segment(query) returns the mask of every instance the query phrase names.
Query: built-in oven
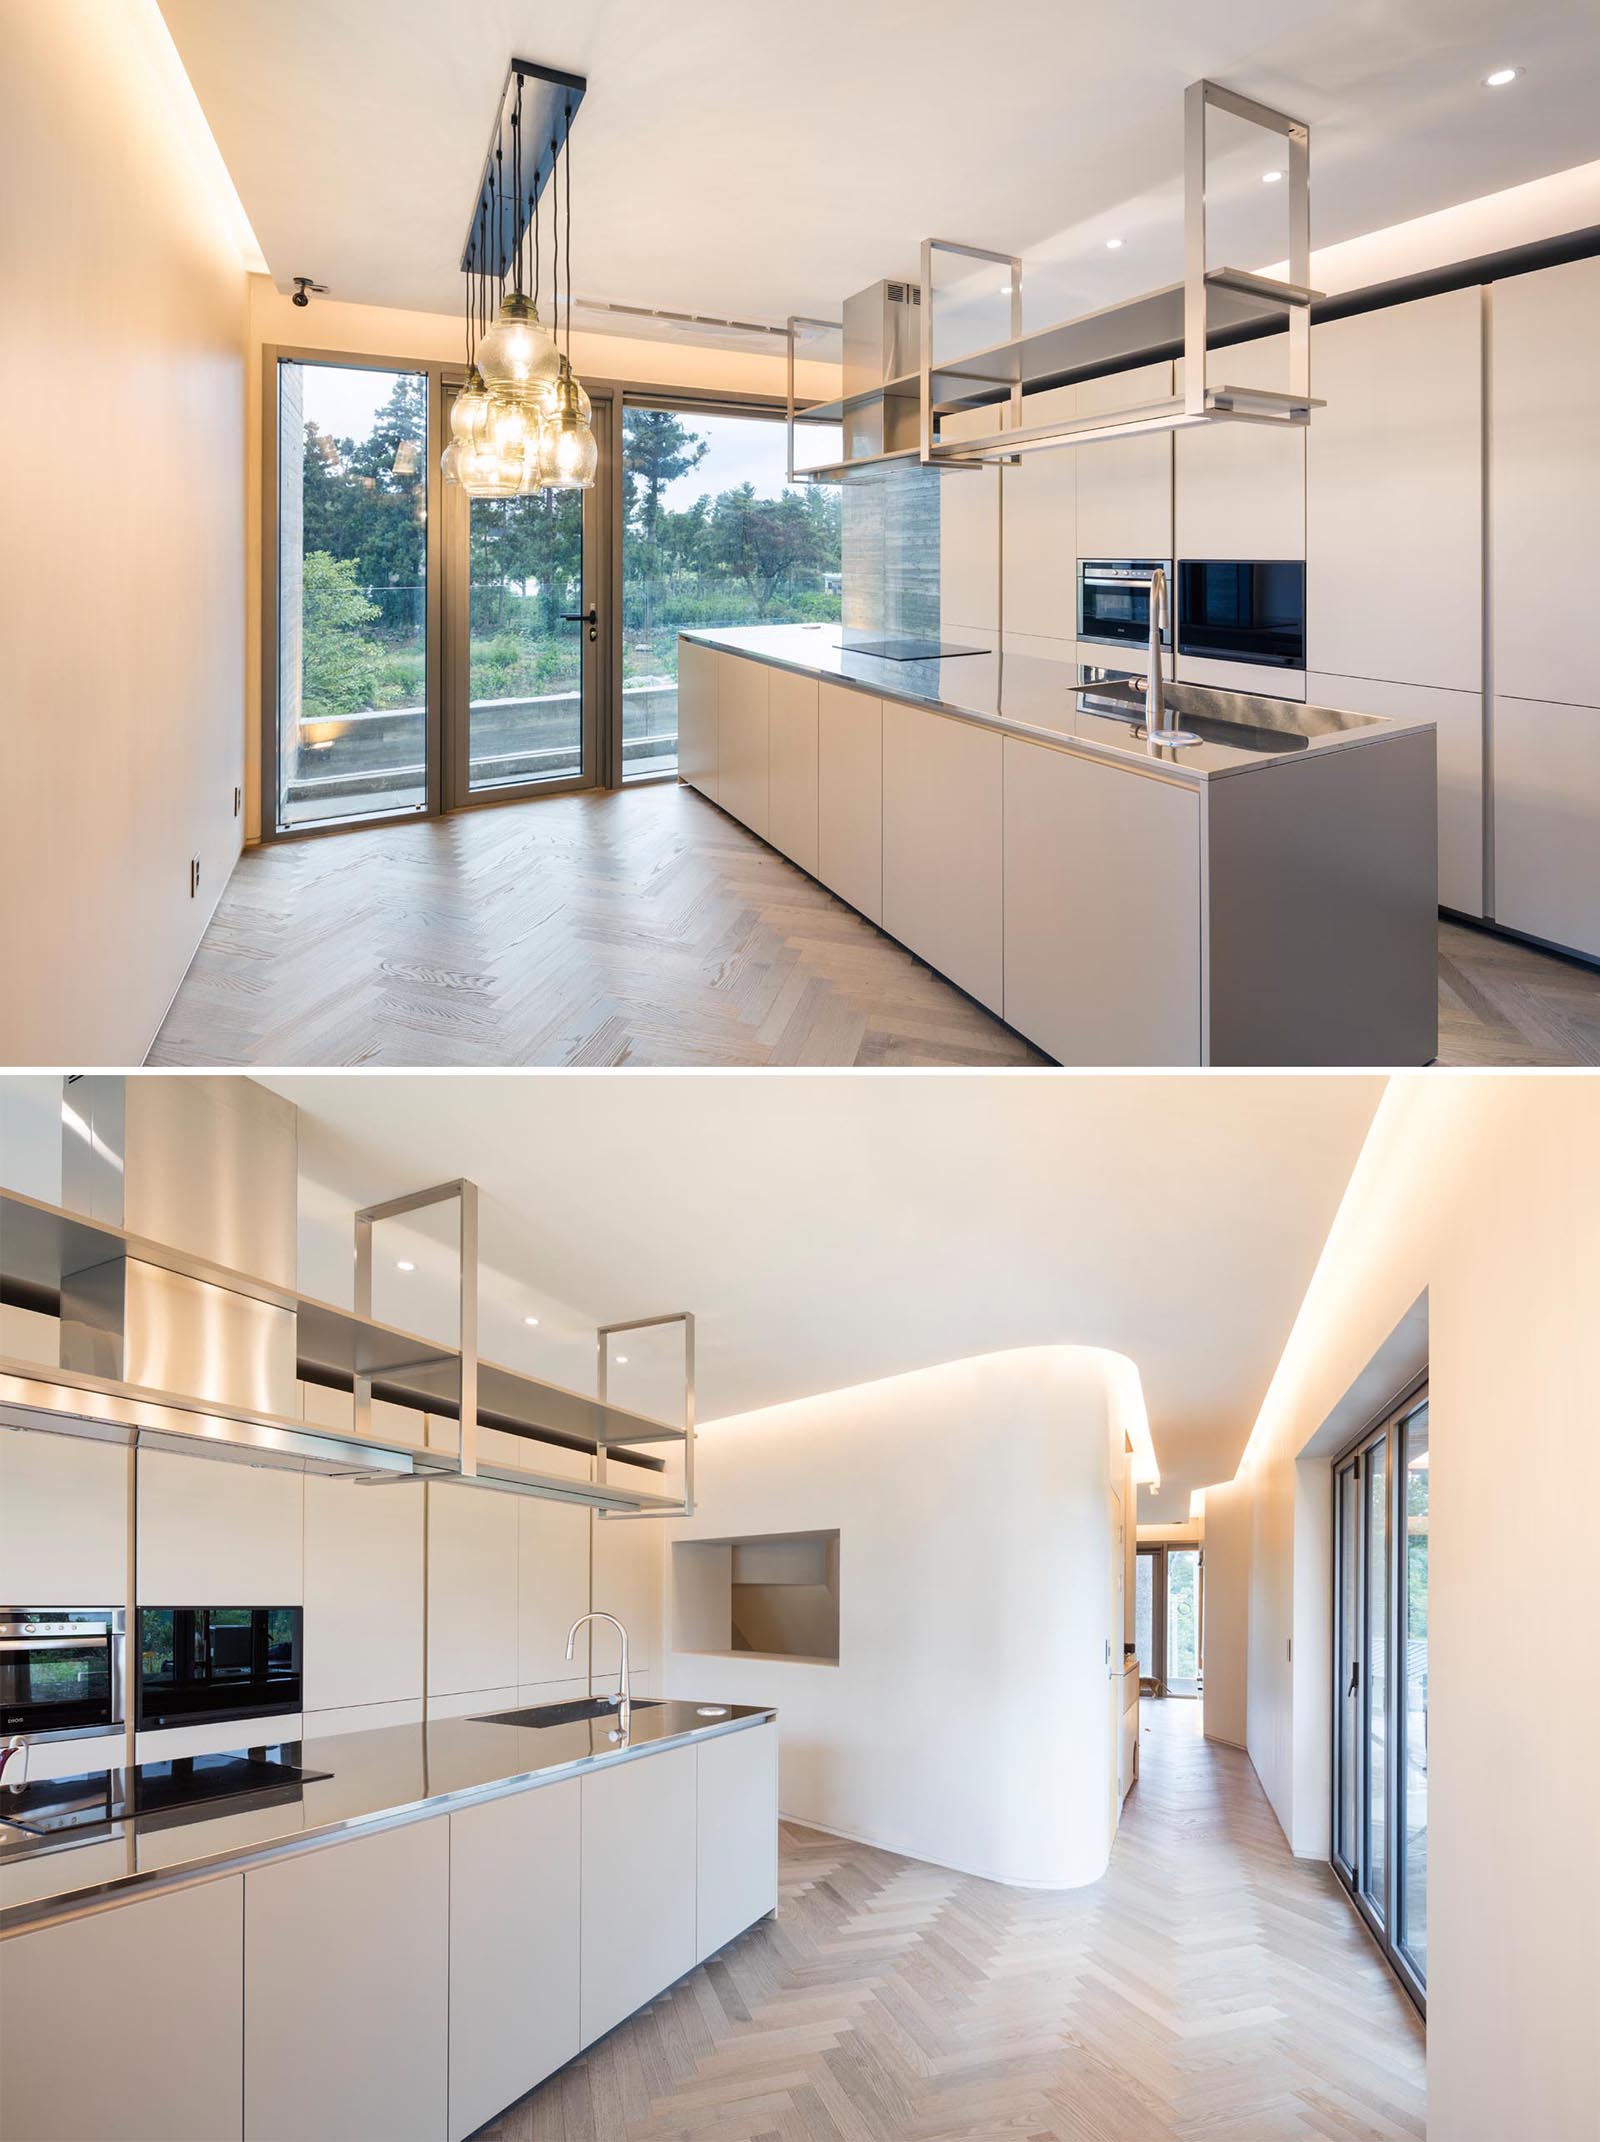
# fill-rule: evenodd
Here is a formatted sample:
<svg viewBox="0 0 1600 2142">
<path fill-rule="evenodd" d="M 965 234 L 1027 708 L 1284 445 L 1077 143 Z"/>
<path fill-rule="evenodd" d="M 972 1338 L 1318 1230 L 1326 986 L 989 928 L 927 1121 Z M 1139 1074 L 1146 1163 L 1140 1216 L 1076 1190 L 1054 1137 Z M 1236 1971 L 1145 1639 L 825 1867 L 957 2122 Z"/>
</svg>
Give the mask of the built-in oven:
<svg viewBox="0 0 1600 2142">
<path fill-rule="evenodd" d="M 1179 560 L 1177 598 L 1178 654 L 1301 670 L 1305 668 L 1305 566 L 1301 560 L 1186 560 Z"/>
<path fill-rule="evenodd" d="M 298 1712 L 302 1709 L 302 1609 L 285 1607 L 141 1607 L 139 1622 L 138 1725 L 149 1729 L 258 1718 Z"/>
<path fill-rule="evenodd" d="M 21 1735 L 33 1740 L 115 1733 L 123 1728 L 125 1613 L 116 1608 L 0 1607 L 0 1733 Z"/>
<path fill-rule="evenodd" d="M 1078 559 L 1078 639 L 1108 645 L 1149 647 L 1149 591 L 1153 573 L 1160 568 L 1171 586 L 1172 560 L 1111 560 Z M 1172 645 L 1169 623 L 1162 630 L 1163 645 Z"/>
</svg>

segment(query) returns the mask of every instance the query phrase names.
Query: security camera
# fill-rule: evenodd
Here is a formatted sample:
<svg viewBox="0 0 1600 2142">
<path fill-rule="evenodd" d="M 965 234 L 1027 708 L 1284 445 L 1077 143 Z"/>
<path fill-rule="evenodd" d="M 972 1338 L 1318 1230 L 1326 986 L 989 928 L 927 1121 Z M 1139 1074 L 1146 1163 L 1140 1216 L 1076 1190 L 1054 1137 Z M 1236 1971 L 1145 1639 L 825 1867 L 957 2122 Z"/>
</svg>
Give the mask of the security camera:
<svg viewBox="0 0 1600 2142">
<path fill-rule="evenodd" d="M 306 276 L 298 275 L 292 278 L 296 287 L 292 299 L 293 305 L 303 308 L 309 306 L 311 294 L 323 295 L 327 293 L 327 287 Z"/>
</svg>

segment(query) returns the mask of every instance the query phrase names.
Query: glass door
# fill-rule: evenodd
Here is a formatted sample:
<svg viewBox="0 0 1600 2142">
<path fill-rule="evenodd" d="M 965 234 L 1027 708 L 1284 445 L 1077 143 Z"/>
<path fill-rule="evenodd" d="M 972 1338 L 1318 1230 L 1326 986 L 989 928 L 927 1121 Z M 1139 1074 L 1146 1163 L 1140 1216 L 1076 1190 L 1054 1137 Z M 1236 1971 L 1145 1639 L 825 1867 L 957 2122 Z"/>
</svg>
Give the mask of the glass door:
<svg viewBox="0 0 1600 2142">
<path fill-rule="evenodd" d="M 1194 1547 L 1168 1546 L 1166 1553 L 1166 1588 L 1165 1695 L 1197 1698 L 1201 1687 L 1200 1549 Z"/>
<path fill-rule="evenodd" d="M 1160 1546 L 1138 1547 L 1136 1554 L 1135 1636 L 1142 1692 L 1157 1695 L 1164 1693 L 1165 1638 L 1164 1634 L 1165 1604 L 1162 1577 L 1163 1554 Z"/>
<path fill-rule="evenodd" d="M 598 522 L 603 489 L 553 490 L 505 500 L 474 499 L 450 485 L 445 510 L 446 636 L 444 710 L 445 807 L 592 786 L 599 777 L 599 709 L 606 675 L 607 614 L 600 586 Z M 607 455 L 609 404 L 597 396 L 592 417 L 604 467 Z"/>
<path fill-rule="evenodd" d="M 1409 1991 L 1423 2005 L 1426 1980 L 1428 1461 L 1428 1406 L 1425 1394 L 1409 1400 L 1335 1464 L 1334 1733 L 1332 1863 Z"/>
<path fill-rule="evenodd" d="M 269 353 L 267 593 L 269 648 L 265 685 L 263 831 L 268 837 L 355 820 L 421 814 L 435 807 L 430 522 L 429 374 L 426 369 Z"/>
</svg>

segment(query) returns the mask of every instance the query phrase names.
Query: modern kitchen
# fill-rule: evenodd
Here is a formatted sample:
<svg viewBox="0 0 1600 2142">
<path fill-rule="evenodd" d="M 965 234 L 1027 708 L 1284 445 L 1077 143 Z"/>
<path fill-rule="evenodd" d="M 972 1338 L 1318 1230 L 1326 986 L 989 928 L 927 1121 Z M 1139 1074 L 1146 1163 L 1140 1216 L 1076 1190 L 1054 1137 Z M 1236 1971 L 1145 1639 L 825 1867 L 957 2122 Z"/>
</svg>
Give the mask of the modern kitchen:
<svg viewBox="0 0 1600 2142">
<path fill-rule="evenodd" d="M 982 2131 L 1179 2138 L 1199 2105 L 1224 2134 L 1288 2140 L 1319 2107 L 1380 2137 L 1585 2133 L 1594 2044 L 1575 2027 L 1593 1992 L 1590 1759 L 1544 1770 L 1538 1834 L 1517 1815 L 1527 1702 L 1554 1700 L 1561 1664 L 1526 1660 L 1519 1617 L 1551 1475 L 1578 1501 L 1593 1480 L 1592 1200 L 1599 1125 L 1588 1081 L 1479 1076 L 661 1081 L 143 1075 L 0 1077 L 0 2135 L 8 2142 L 503 2142 L 546 2131 L 607 2137 Z M 1410 1782 L 1383 1874 L 1343 1887 L 1347 1647 L 1329 1489 L 1393 1432 L 1409 1489 L 1401 1597 L 1422 1600 L 1388 1728 L 1372 1706 L 1370 1791 L 1397 1736 Z M 1504 1465 L 1507 1377 L 1541 1420 L 1542 1466 Z M 1505 2016 L 1508 1954 L 1538 2017 Z"/>
<path fill-rule="evenodd" d="M 109 606 L 76 638 L 36 527 L 13 580 L 34 710 L 7 794 L 3 1059 L 34 1064 L 1226 1066 L 1589 1065 L 1600 1056 L 1600 677 L 1571 576 L 1595 539 L 1600 198 L 1593 26 L 1557 0 L 1519 11 L 1476 0 L 1470 24 L 1395 0 L 1378 34 L 1340 39 L 1303 0 L 1264 42 L 1251 0 L 1082 46 L 1059 9 L 1023 9 L 1038 68 L 974 110 L 931 34 L 912 65 L 889 19 L 827 18 L 859 51 L 850 82 L 769 24 L 719 4 L 682 98 L 656 87 L 691 64 L 670 23 L 622 0 L 582 7 L 552 44 L 511 5 L 456 31 L 459 79 L 419 97 L 431 10 L 140 0 L 114 64 L 148 83 L 115 150 L 77 100 L 94 64 L 66 18 L 28 30 L 34 133 L 15 135 L 18 183 L 44 184 L 54 140 L 85 205 L 139 169 L 149 213 L 109 249 L 91 212 L 35 235 L 60 360 L 86 345 L 61 308 L 129 279 L 111 321 L 148 306 L 191 393 L 156 411 L 137 364 L 83 382 L 165 518 L 103 500 Z M 201 627 L 128 659 L 143 603 L 191 611 Z M 780 127 L 760 117 L 766 83 L 798 67 Z M 324 84 L 293 143 L 268 120 Z M 1046 84 L 1085 68 L 1067 126 Z M 176 329 L 155 294 L 182 288 L 195 314 Z M 194 159 L 151 124 L 166 97 Z M 20 487 L 54 512 L 54 464 Z M 649 193 L 670 243 L 632 213 Z"/>
</svg>

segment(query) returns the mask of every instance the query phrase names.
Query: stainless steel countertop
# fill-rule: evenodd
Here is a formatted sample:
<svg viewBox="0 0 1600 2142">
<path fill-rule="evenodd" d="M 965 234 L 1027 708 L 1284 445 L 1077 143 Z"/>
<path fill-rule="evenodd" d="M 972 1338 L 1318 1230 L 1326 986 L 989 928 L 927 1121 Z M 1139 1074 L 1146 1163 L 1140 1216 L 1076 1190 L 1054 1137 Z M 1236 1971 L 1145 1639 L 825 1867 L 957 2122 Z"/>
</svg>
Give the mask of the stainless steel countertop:
<svg viewBox="0 0 1600 2142">
<path fill-rule="evenodd" d="M 287 1760 L 331 1775 L 264 1795 L 103 1825 L 67 1838 L 7 1843 L 0 1857 L 0 1937 L 19 1934 L 60 1919 L 300 1851 L 753 1726 L 777 1716 L 772 1708 L 733 1705 L 718 1719 L 701 1717 L 694 1703 L 669 1701 L 633 1706 L 629 1742 L 620 1748 L 608 1739 L 615 1717 L 534 1728 L 464 1718 L 310 1738 L 284 1748 Z"/>
<path fill-rule="evenodd" d="M 1200 726 L 1204 741 L 1179 748 L 1150 740 L 1142 725 L 1097 709 L 1143 670 L 990 652 L 904 662 L 854 653 L 844 645 L 839 626 L 786 625 L 683 632 L 681 638 L 837 684 L 1201 789 L 1215 779 L 1291 765 L 1306 756 L 1369 745 L 1436 726 L 1430 719 L 1370 716 L 1295 701 L 1168 683 L 1167 702 L 1178 709 L 1186 726 Z M 972 640 L 970 633 L 944 637 Z"/>
</svg>

